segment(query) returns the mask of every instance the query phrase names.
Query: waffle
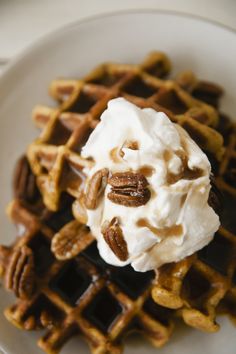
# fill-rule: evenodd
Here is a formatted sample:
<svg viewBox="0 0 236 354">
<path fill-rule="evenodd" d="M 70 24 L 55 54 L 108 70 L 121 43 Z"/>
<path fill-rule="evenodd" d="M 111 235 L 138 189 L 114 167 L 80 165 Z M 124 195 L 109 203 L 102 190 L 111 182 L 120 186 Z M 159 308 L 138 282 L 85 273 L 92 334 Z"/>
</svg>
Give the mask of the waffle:
<svg viewBox="0 0 236 354">
<path fill-rule="evenodd" d="M 223 204 L 223 210 L 221 214 L 221 227 L 214 237 L 212 242 L 196 254 L 178 263 L 167 265 L 161 268 L 158 282 L 154 287 L 152 291 L 152 295 L 155 302 L 168 308 L 176 309 L 185 322 L 189 325 L 205 331 L 213 332 L 219 330 L 219 325 L 215 322 L 217 313 L 227 313 L 236 320 L 235 304 L 236 306 L 236 227 L 235 218 L 236 196 L 236 176 L 235 172 L 236 150 L 236 138 L 235 129 L 224 116 L 223 118 L 225 125 L 219 124 L 218 129 L 224 135 L 227 145 L 222 161 L 214 166 L 215 178 L 216 183 L 222 196 Z"/>
<path fill-rule="evenodd" d="M 74 216 L 81 222 L 86 222 L 83 211 L 83 198 L 82 194 L 84 177 L 80 170 L 88 163 L 73 152 L 79 152 L 87 136 L 96 125 L 102 112 L 111 98 L 122 96 L 140 107 L 152 107 L 157 110 L 165 111 L 172 120 L 183 126 L 206 153 L 218 169 L 218 160 L 222 155 L 222 136 L 227 134 L 218 134 L 213 128 L 224 126 L 225 118 L 218 112 L 219 100 L 223 92 L 221 88 L 215 84 L 198 80 L 192 72 L 182 72 L 173 80 L 166 80 L 162 78 L 169 74 L 170 66 L 168 58 L 163 54 L 155 52 L 148 56 L 139 66 L 123 65 L 108 63 L 100 66 L 82 80 L 55 80 L 50 87 L 50 94 L 61 104 L 57 110 L 39 106 L 34 109 L 33 116 L 36 125 L 43 129 L 41 137 L 29 147 L 28 157 L 37 179 L 46 204 L 49 209 L 57 210 L 61 191 L 65 191 L 77 199 L 73 205 Z M 162 305 L 177 309 L 181 308 L 181 315 L 188 324 L 207 331 L 216 331 L 219 327 L 215 322 L 216 306 L 229 287 L 227 280 L 229 275 L 223 276 L 195 255 L 177 265 L 164 267 L 163 278 L 160 273 L 160 278 L 152 293 L 155 301 Z M 202 301 L 197 307 L 201 307 L 204 303 L 204 308 L 195 308 L 194 294 L 187 294 L 186 286 L 185 282 L 192 284 L 192 277 L 198 277 L 200 282 L 206 280 L 205 289 L 201 295 Z M 80 175 L 81 190 L 77 184 L 71 185 L 76 177 L 68 177 L 71 173 L 71 166 L 75 170 L 75 163 L 71 163 L 76 160 L 77 176 Z M 215 242 L 229 238 L 232 243 L 232 235 L 228 235 L 223 227 L 218 233 Z M 177 282 L 172 276 L 172 272 L 176 272 L 180 268 L 183 272 Z M 63 125 L 70 129 L 68 135 L 62 133 Z M 170 275 L 171 286 L 168 283 L 166 273 Z M 55 142 L 55 136 L 59 137 L 62 141 Z M 60 176 L 67 176 L 67 181 Z M 186 293 L 182 295 L 181 290 Z"/>
<path fill-rule="evenodd" d="M 232 127 L 227 118 L 218 111 L 219 99 L 223 91 L 216 85 L 199 80 L 190 72 L 182 73 L 172 80 L 167 79 L 171 66 L 169 60 L 163 53 L 153 52 L 139 65 L 127 65 L 108 63 L 101 65 L 81 80 L 55 80 L 50 86 L 50 93 L 57 103 L 57 107 L 36 106 L 33 112 L 33 121 L 41 130 L 40 136 L 27 149 L 27 160 L 24 156 L 18 163 L 14 181 L 15 197 L 8 209 L 9 216 L 17 227 L 17 239 L 11 247 L 0 247 L 0 271 L 5 287 L 14 292 L 18 299 L 17 303 L 4 311 L 7 319 L 18 327 L 28 330 L 47 328 L 47 332 L 38 345 L 48 353 L 57 353 L 70 337 L 78 333 L 87 340 L 92 352 L 98 354 L 121 353 L 123 340 L 129 331 L 139 331 L 153 344 L 158 347 L 167 342 L 172 332 L 176 315 L 180 315 L 189 325 L 209 331 L 216 331 L 218 326 L 215 322 L 215 313 L 217 305 L 219 311 L 233 314 L 232 303 L 235 299 L 235 291 L 231 284 L 233 278 L 233 247 L 228 246 L 234 244 L 233 231 L 224 225 L 215 237 L 217 251 L 224 243 L 229 252 L 220 272 L 210 255 L 215 249 L 212 243 L 200 252 L 174 265 L 167 265 L 160 270 L 158 285 L 155 272 L 141 273 L 134 272 L 131 267 L 118 268 L 105 264 L 97 252 L 94 238 L 85 226 L 86 220 L 83 204 L 83 193 L 85 178 L 82 170 L 91 163 L 80 156 L 80 150 L 97 124 L 110 99 L 121 96 L 142 108 L 149 107 L 166 112 L 172 121 L 182 125 L 211 159 L 220 189 L 226 190 L 224 176 L 228 168 L 224 163 L 232 139 L 228 137 Z M 51 245 L 51 239 L 56 240 L 60 248 L 55 250 Z M 222 136 L 229 142 L 225 155 Z M 104 311 L 104 304 L 109 304 L 108 309 Z M 224 161 L 219 162 L 224 153 Z"/>
<path fill-rule="evenodd" d="M 37 182 L 43 197 L 45 205 L 51 210 L 56 211 L 60 202 L 60 194 L 65 191 L 77 199 L 73 208 L 75 215 L 80 221 L 84 219 L 80 212 L 81 208 L 81 191 L 85 177 L 81 170 L 90 163 L 82 159 L 79 154 L 81 149 L 89 135 L 99 121 L 100 116 L 105 109 L 109 100 L 118 96 L 122 96 L 140 107 L 151 107 L 158 111 L 165 111 L 172 120 L 182 125 L 202 148 L 217 158 L 222 155 L 222 137 L 212 128 L 219 122 L 219 115 L 214 107 L 193 97 L 174 80 L 163 80 L 159 76 L 167 75 L 170 67 L 168 58 L 163 53 L 153 52 L 139 65 L 125 65 L 108 63 L 100 66 L 82 80 L 59 80 L 53 81 L 50 87 L 51 96 L 59 102 L 57 109 L 38 105 L 33 112 L 33 118 L 37 126 L 42 129 L 41 136 L 29 146 L 27 155 L 32 169 L 37 178 Z"/>
<path fill-rule="evenodd" d="M 5 287 L 14 292 L 18 299 L 16 303 L 5 310 L 5 316 L 14 325 L 24 330 L 47 329 L 46 333 L 38 342 L 39 346 L 48 353 L 58 353 L 61 347 L 74 335 L 80 335 L 88 342 L 92 353 L 121 353 L 123 340 L 132 330 L 143 334 L 153 345 L 158 347 L 164 344 L 169 338 L 173 328 L 172 311 L 156 305 L 151 298 L 152 281 L 155 276 L 154 272 L 140 273 L 133 271 L 131 267 L 120 268 L 109 266 L 101 259 L 98 253 L 95 241 L 88 228 L 74 219 L 72 215 L 68 215 L 68 201 L 64 196 L 67 206 L 61 205 L 57 213 L 49 212 L 41 204 L 40 195 L 34 182 L 34 177 L 25 158 L 18 163 L 17 171 L 18 183 L 15 189 L 15 198 L 8 207 L 8 215 L 17 227 L 17 237 L 15 243 L 10 247 L 0 246 L 0 267 Z M 80 247 L 77 246 L 77 255 L 73 260 L 63 261 L 57 261 L 50 249 L 51 240 L 56 231 L 56 235 L 79 235 Z M 37 196 L 30 207 L 28 203 L 32 196 Z M 25 188 L 30 179 L 32 183 L 31 188 Z"/>
</svg>

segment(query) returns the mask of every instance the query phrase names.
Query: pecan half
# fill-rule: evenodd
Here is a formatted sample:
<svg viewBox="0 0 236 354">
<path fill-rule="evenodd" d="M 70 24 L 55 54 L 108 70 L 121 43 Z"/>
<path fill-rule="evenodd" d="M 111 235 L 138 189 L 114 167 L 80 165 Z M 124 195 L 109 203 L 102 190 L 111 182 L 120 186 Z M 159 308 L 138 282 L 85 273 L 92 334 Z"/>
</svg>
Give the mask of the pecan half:
<svg viewBox="0 0 236 354">
<path fill-rule="evenodd" d="M 109 173 L 108 169 L 104 168 L 96 172 L 89 181 L 85 197 L 85 205 L 87 209 L 96 209 L 96 208 L 98 204 L 99 198 L 105 189 L 107 183 L 108 173 Z"/>
<path fill-rule="evenodd" d="M 111 249 L 116 256 L 122 261 L 126 261 L 128 258 L 128 253 L 127 244 L 124 238 L 122 230 L 119 224 L 118 217 L 117 219 L 116 217 L 112 219 L 110 223 L 107 223 L 103 224 L 102 228 L 102 232 L 104 239 Z"/>
<path fill-rule="evenodd" d="M 36 179 L 31 169 L 28 161 L 25 155 L 23 157 L 19 159 L 16 165 L 14 173 L 13 184 L 14 196 L 17 198 L 24 200 L 28 202 L 33 202 L 38 197 L 39 193 L 36 183 Z"/>
<path fill-rule="evenodd" d="M 8 258 L 9 258 L 11 252 L 10 248 L 2 245 L 0 245 L 0 277 L 4 277 L 5 272 L 6 270 L 6 266 L 8 262 Z"/>
<path fill-rule="evenodd" d="M 80 252 L 88 246 L 94 239 L 94 238 L 91 234 L 86 226 L 82 224 L 75 220 L 74 220 L 64 226 L 58 233 L 53 236 L 51 248 L 55 256 L 59 260 L 64 260 L 73 258 Z"/>
<path fill-rule="evenodd" d="M 141 206 L 146 204 L 150 198 L 151 194 L 148 188 L 148 182 L 144 175 L 140 173 L 126 172 L 122 172 L 118 173 L 114 173 L 108 180 L 108 182 L 112 187 L 110 192 L 108 193 L 108 197 L 112 202 L 129 207 L 136 207 Z"/>
<path fill-rule="evenodd" d="M 30 297 L 33 293 L 35 287 L 34 270 L 34 259 L 33 254 L 31 249 L 26 246 L 24 246 L 19 249 L 16 249 L 11 256 L 9 264 L 7 270 L 6 269 L 5 282 L 6 288 L 13 291 L 17 297 L 22 299 L 26 299 Z"/>
</svg>

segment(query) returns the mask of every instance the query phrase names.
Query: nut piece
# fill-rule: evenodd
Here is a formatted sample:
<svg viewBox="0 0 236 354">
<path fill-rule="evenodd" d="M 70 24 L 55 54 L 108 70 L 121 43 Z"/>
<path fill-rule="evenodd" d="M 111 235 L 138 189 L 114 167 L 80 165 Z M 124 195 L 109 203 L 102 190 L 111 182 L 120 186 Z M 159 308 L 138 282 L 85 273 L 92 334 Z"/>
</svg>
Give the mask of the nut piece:
<svg viewBox="0 0 236 354">
<path fill-rule="evenodd" d="M 32 172 L 26 156 L 24 156 L 18 160 L 14 173 L 13 185 L 14 195 L 17 198 L 22 199 L 28 202 L 34 202 L 38 195 L 38 189 L 36 183 L 36 179 L 33 173 Z"/>
<path fill-rule="evenodd" d="M 91 234 L 86 226 L 82 224 L 75 220 L 74 220 L 64 226 L 58 233 L 53 236 L 52 242 L 51 249 L 55 256 L 59 260 L 65 260 L 73 258 L 80 252 L 88 246 L 94 239 L 94 238 Z"/>
<path fill-rule="evenodd" d="M 120 173 L 116 173 L 111 176 L 108 180 L 108 182 L 111 186 L 111 192 L 108 193 L 108 198 L 113 202 L 117 204 L 123 205 L 127 207 L 136 207 L 141 206 L 146 204 L 150 198 L 151 194 L 148 188 L 148 182 L 144 175 L 140 173 L 126 172 L 122 172 Z"/>
<path fill-rule="evenodd" d="M 91 209 L 92 210 L 96 209 L 96 208 L 98 204 L 99 198 L 105 189 L 107 182 L 108 173 L 109 173 L 108 169 L 104 168 L 104 169 L 98 171 L 93 175 L 88 184 L 88 185 L 85 197 L 85 205 L 87 209 Z"/>
<path fill-rule="evenodd" d="M 126 261 L 128 258 L 128 253 L 127 244 L 124 238 L 122 230 L 120 226 L 119 227 L 119 222 L 117 217 L 116 217 L 112 219 L 110 223 L 105 222 L 103 225 L 102 229 L 102 233 L 104 237 L 104 239 L 111 249 L 116 256 L 122 261 Z"/>
<path fill-rule="evenodd" d="M 23 299 L 27 299 L 33 294 L 35 282 L 34 275 L 35 275 L 34 270 L 34 260 L 32 250 L 26 246 L 24 246 L 19 249 L 16 249 L 11 256 L 10 261 L 8 267 L 6 271 L 5 280 L 5 284 L 6 288 L 13 291 L 17 297 Z"/>
<path fill-rule="evenodd" d="M 6 269 L 8 264 L 8 260 L 11 254 L 11 250 L 10 247 L 5 247 L 7 246 L 0 245 L 0 278 L 3 278 L 5 274 Z"/>
</svg>

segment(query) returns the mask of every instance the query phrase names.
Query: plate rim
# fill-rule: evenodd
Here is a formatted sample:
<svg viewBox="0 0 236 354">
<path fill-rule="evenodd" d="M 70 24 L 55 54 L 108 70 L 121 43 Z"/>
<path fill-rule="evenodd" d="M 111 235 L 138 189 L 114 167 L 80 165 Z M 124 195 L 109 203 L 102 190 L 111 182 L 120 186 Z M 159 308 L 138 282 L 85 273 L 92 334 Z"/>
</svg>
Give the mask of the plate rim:
<svg viewBox="0 0 236 354">
<path fill-rule="evenodd" d="M 152 8 L 140 8 L 138 9 L 126 9 L 114 11 L 104 12 L 97 14 L 87 16 L 81 19 L 72 21 L 68 23 L 46 33 L 42 35 L 11 58 L 9 59 L 9 63 L 4 67 L 2 72 L 0 76 L 0 84 L 15 67 L 23 61 L 33 52 L 37 50 L 42 47 L 45 42 L 53 39 L 53 37 L 58 36 L 64 32 L 81 25 L 98 20 L 105 19 L 111 17 L 126 15 L 145 14 L 154 14 L 152 13 L 175 16 L 194 20 L 194 21 L 212 25 L 218 28 L 220 28 L 229 32 L 236 35 L 236 28 L 223 24 L 216 20 L 206 18 L 202 16 L 189 13 L 182 11 Z"/>
</svg>

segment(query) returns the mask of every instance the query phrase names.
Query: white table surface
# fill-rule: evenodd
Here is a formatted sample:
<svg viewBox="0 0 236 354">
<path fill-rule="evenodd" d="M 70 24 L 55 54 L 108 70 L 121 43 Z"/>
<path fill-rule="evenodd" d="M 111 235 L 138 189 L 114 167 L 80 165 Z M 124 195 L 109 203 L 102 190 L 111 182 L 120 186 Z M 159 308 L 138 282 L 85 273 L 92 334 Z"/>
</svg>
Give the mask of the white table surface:
<svg viewBox="0 0 236 354">
<path fill-rule="evenodd" d="M 38 0 L 0 0 L 0 73 L 6 63 L 21 52 L 28 46 L 42 36 L 71 22 L 90 16 L 102 13 L 112 12 L 127 9 L 140 9 L 145 8 L 171 10 L 200 16 L 215 21 L 232 28 L 236 29 L 236 0 Z"/>
</svg>

